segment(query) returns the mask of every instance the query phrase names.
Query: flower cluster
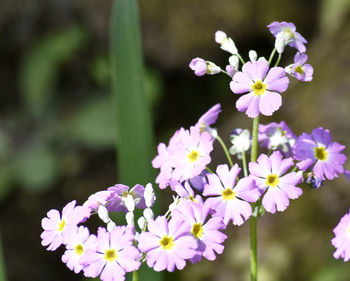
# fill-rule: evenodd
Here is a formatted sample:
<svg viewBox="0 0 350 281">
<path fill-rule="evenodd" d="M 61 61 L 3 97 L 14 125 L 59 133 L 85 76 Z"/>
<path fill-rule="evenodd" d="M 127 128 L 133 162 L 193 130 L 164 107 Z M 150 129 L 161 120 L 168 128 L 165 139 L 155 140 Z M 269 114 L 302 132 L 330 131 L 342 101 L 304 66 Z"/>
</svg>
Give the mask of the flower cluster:
<svg viewBox="0 0 350 281">
<path fill-rule="evenodd" d="M 138 270 L 141 264 L 145 263 L 156 271 L 183 269 L 187 262 L 196 263 L 203 259 L 215 260 L 217 255 L 223 253 L 226 236 L 223 232 L 229 224 L 240 226 L 252 216 L 256 218 L 266 213 L 284 212 L 292 200 L 302 196 L 304 183 L 317 188 L 326 180 L 332 180 L 342 174 L 350 174 L 343 168 L 346 158 L 343 152 L 345 146 L 333 141 L 329 131 L 320 127 L 313 130 L 311 134 L 302 133 L 298 138 L 283 120 L 279 123 L 259 124 L 257 118 L 260 114 L 270 116 L 282 106 L 282 94 L 288 89 L 289 81 L 287 74 L 301 81 L 312 81 L 312 67 L 306 63 L 305 46 L 306 41 L 296 30 L 292 23 L 274 22 L 267 27 L 276 38 L 275 47 L 268 60 L 258 56 L 254 50 L 249 52 L 249 62 L 244 61 L 233 40 L 222 31 L 215 33 L 215 40 L 223 50 L 231 54 L 225 71 L 213 63 L 200 58 L 193 59 L 189 66 L 198 75 L 224 73 L 230 77 L 229 86 L 233 93 L 241 95 L 236 104 L 237 109 L 254 119 L 253 130 L 235 129 L 230 137 L 232 146 L 228 149 L 214 125 L 221 111 L 220 103 L 215 105 L 199 118 L 198 122 L 188 129 L 180 128 L 170 139 L 168 145 L 160 142 L 157 153 L 151 165 L 160 172 L 155 180 L 160 189 L 170 188 L 174 199 L 165 214 L 156 216 L 152 210 L 156 197 L 151 182 L 144 186 L 138 184 L 131 188 L 121 183 L 91 195 L 82 206 L 76 206 L 75 200 L 69 203 L 62 209 L 62 214 L 57 210 L 50 210 L 42 221 L 42 245 L 52 252 L 62 245 L 66 247 L 62 260 L 75 273 L 82 271 L 87 278 L 100 276 L 101 280 L 124 280 L 126 273 Z M 350 215 L 348 213 L 334 230 L 336 237 L 331 241 L 337 250 L 334 256 L 349 260 Z M 214 142 L 218 142 L 226 154 L 228 162 L 214 167 L 210 160 Z M 278 65 L 286 45 L 297 48 L 294 63 L 284 68 Z M 105 225 L 100 227 L 95 235 L 83 224 L 91 215 L 97 215 Z M 111 212 L 125 212 L 126 225 L 116 225 L 110 216 Z M 134 213 L 136 208 L 143 210 L 142 216 L 136 219 Z M 279 55 L 274 66 L 270 67 L 276 51 Z M 258 145 L 265 150 L 257 156 Z M 251 149 L 251 160 L 247 161 L 248 150 Z"/>
</svg>

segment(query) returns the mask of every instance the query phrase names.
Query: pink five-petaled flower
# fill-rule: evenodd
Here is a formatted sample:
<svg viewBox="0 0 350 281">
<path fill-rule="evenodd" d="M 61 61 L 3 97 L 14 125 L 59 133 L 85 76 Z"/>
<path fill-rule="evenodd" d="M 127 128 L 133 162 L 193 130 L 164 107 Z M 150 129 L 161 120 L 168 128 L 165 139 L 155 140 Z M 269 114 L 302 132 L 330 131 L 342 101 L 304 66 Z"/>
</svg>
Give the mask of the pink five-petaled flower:
<svg viewBox="0 0 350 281">
<path fill-rule="evenodd" d="M 83 265 L 80 264 L 80 258 L 86 251 L 90 249 L 95 248 L 96 244 L 96 235 L 90 235 L 88 228 L 84 226 L 81 226 L 75 230 L 72 234 L 66 245 L 66 250 L 62 258 L 62 262 L 66 263 L 68 268 L 76 273 L 78 273 L 83 269 Z"/>
<path fill-rule="evenodd" d="M 186 264 L 185 260 L 193 257 L 196 253 L 197 243 L 194 237 L 189 234 L 191 225 L 182 218 L 177 217 L 171 218 L 169 222 L 167 220 L 165 216 L 160 216 L 153 220 L 148 221 L 148 231 L 141 233 L 138 239 L 138 248 L 146 254 L 147 265 L 157 271 L 167 270 L 173 273 L 175 267 L 180 270 L 184 268 Z"/>
<path fill-rule="evenodd" d="M 282 103 L 281 93 L 287 90 L 289 84 L 289 80 L 284 69 L 280 67 L 273 67 L 269 69 L 268 62 L 262 58 L 258 60 L 251 62 L 250 61 L 243 65 L 242 72 L 237 72 L 230 83 L 231 90 L 236 94 L 243 94 L 249 92 L 249 93 L 242 96 L 237 100 L 236 105 L 237 109 L 242 112 L 245 111 L 249 118 L 254 118 L 256 117 L 261 113 L 268 116 L 272 115 L 275 111 L 279 109 Z"/>
<path fill-rule="evenodd" d="M 63 208 L 61 217 L 59 210 L 53 209 L 47 213 L 47 217 L 43 218 L 41 222 L 42 227 L 44 230 L 41 234 L 42 242 L 40 243 L 44 246 L 48 246 L 47 250 L 53 251 L 57 249 L 60 245 L 65 244 L 72 234 L 76 229 L 78 224 L 86 220 L 90 215 L 90 209 L 86 207 L 80 206 L 75 206 L 76 202 L 75 200 L 70 202 Z"/>
<path fill-rule="evenodd" d="M 313 172 L 318 178 L 331 180 L 344 172 L 343 164 L 346 162 L 346 156 L 340 152 L 346 147 L 336 142 L 332 142 L 332 138 L 329 131 L 320 127 L 313 130 L 311 135 L 304 133 L 299 137 L 294 149 L 294 158 L 297 160 L 301 160 L 297 165 L 300 170 L 305 171 L 314 164 L 313 168 Z"/>
<path fill-rule="evenodd" d="M 242 178 L 236 184 L 237 177 L 241 169 L 236 163 L 229 171 L 228 165 L 219 165 L 216 170 L 216 174 L 208 174 L 208 183 L 204 187 L 203 195 L 208 196 L 215 196 L 207 199 L 206 202 L 215 212 L 214 216 L 218 216 L 222 218 L 225 225 L 228 225 L 231 219 L 234 225 L 240 225 L 244 223 L 244 221 L 248 219 L 252 213 L 252 209 L 249 202 L 256 202 L 260 196 L 260 192 L 253 179 L 248 177 Z"/>
<path fill-rule="evenodd" d="M 335 235 L 335 237 L 331 240 L 332 244 L 336 249 L 336 250 L 333 255 L 336 259 L 342 258 L 346 262 L 350 260 L 350 211 L 349 209 L 349 213 L 345 214 L 341 219 L 338 224 L 334 229 L 333 231 Z"/>
<path fill-rule="evenodd" d="M 302 193 L 302 189 L 295 186 L 302 182 L 302 172 L 294 172 L 286 173 L 294 164 L 293 159 L 291 158 L 282 159 L 282 154 L 278 151 L 274 151 L 270 157 L 264 154 L 260 155 L 256 162 L 250 162 L 249 165 L 250 176 L 254 179 L 259 187 L 265 194 L 262 200 L 263 207 L 270 213 L 276 213 L 276 207 L 278 211 L 283 211 L 289 206 L 289 199 L 297 199 Z"/>
<path fill-rule="evenodd" d="M 125 273 L 137 270 L 141 266 L 140 258 L 141 260 L 141 255 L 138 249 L 133 244 L 134 236 L 131 229 L 124 226 L 118 226 L 110 232 L 107 232 L 103 227 L 98 228 L 97 245 L 95 250 L 87 250 L 81 258 L 80 261 L 83 266 L 84 276 L 94 278 L 100 275 L 100 279 L 104 281 L 121 281 L 125 280 Z"/>
<path fill-rule="evenodd" d="M 210 125 L 214 124 L 216 121 L 220 112 L 221 112 L 221 105 L 219 104 L 217 104 L 212 107 L 204 114 L 201 116 L 195 126 L 195 127 L 199 128 L 201 132 L 202 132 L 206 131 L 210 133 L 212 129 L 211 130 Z"/>
<path fill-rule="evenodd" d="M 291 74 L 293 76 L 297 79 L 304 82 L 308 82 L 312 80 L 313 78 L 313 68 L 310 64 L 306 64 L 308 57 L 306 54 L 302 54 L 298 52 L 297 52 L 294 58 L 294 64 L 290 65 L 285 68 L 287 73 Z"/>
<path fill-rule="evenodd" d="M 211 210 L 210 206 L 207 204 L 202 202 L 198 196 L 195 201 L 185 200 L 181 201 L 177 208 L 172 210 L 172 216 L 178 216 L 183 217 L 190 223 L 191 227 L 190 233 L 196 238 L 198 245 L 196 250 L 197 254 L 189 260 L 193 263 L 199 262 L 202 258 L 202 256 L 211 261 L 216 259 L 216 253 L 221 254 L 225 247 L 221 244 L 226 240 L 227 236 L 218 230 L 226 229 L 221 217 L 212 217 L 208 219 L 209 214 Z"/>
<path fill-rule="evenodd" d="M 308 42 L 306 40 L 300 33 L 296 32 L 296 28 L 294 24 L 290 22 L 291 23 L 283 22 L 276 22 L 276 21 L 271 23 L 271 24 L 267 26 L 272 34 L 277 38 L 278 37 L 282 37 L 286 46 L 288 43 L 288 45 L 297 49 L 300 53 L 304 53 L 306 50 L 305 44 Z"/>
</svg>

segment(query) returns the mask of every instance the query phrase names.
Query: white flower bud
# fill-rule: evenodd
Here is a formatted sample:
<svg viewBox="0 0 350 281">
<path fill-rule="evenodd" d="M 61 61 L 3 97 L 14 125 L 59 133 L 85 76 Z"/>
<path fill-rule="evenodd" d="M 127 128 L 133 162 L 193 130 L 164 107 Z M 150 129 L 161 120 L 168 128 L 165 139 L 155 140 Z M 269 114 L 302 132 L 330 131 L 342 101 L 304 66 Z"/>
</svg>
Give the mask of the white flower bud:
<svg viewBox="0 0 350 281">
<path fill-rule="evenodd" d="M 239 133 L 233 134 L 231 136 L 231 143 L 233 144 L 229 151 L 232 155 L 238 154 L 238 155 L 243 152 L 248 150 L 250 146 L 250 134 L 249 130 L 245 130 L 247 129 L 237 132 Z"/>
<path fill-rule="evenodd" d="M 134 226 L 134 216 L 133 212 L 129 212 L 126 214 L 126 219 L 128 227 L 129 226 Z"/>
<path fill-rule="evenodd" d="M 135 208 L 135 203 L 133 198 L 131 194 L 129 194 L 125 197 L 122 197 L 122 201 L 123 201 L 126 207 L 129 212 L 133 212 Z"/>
<path fill-rule="evenodd" d="M 279 54 L 283 53 L 285 48 L 286 44 L 285 36 L 284 36 L 283 32 L 281 32 L 277 34 L 275 42 L 275 47 L 276 49 Z"/>
<path fill-rule="evenodd" d="M 233 55 L 229 57 L 229 64 L 237 71 L 239 67 L 239 60 L 238 56 L 234 55 Z"/>
<path fill-rule="evenodd" d="M 148 183 L 145 188 L 144 194 L 145 202 L 145 203 L 148 208 L 152 207 L 152 206 L 154 202 L 156 197 L 151 183 Z"/>
<path fill-rule="evenodd" d="M 176 208 L 178 204 L 181 200 L 182 199 L 178 196 L 174 197 L 173 195 L 174 202 L 169 205 L 169 211 L 171 211 L 175 208 Z"/>
<path fill-rule="evenodd" d="M 104 223 L 108 223 L 110 220 L 107 208 L 105 206 L 101 205 L 99 205 L 98 210 L 98 215 L 100 218 Z"/>
<path fill-rule="evenodd" d="M 249 53 L 249 58 L 251 62 L 252 60 L 252 62 L 257 60 L 258 56 L 256 51 L 254 50 L 250 50 Z"/>
<path fill-rule="evenodd" d="M 146 220 L 142 215 L 138 220 L 137 222 L 140 229 L 143 230 L 145 228 L 146 222 Z"/>
<path fill-rule="evenodd" d="M 145 216 L 146 221 L 148 221 L 152 219 L 153 219 L 154 215 L 153 211 L 151 210 L 153 209 L 147 208 L 143 211 L 144 218 Z"/>
<path fill-rule="evenodd" d="M 221 72 L 221 68 L 212 62 L 208 61 L 206 62 L 207 64 L 207 74 L 216 74 Z"/>
<path fill-rule="evenodd" d="M 109 221 L 107 225 L 107 229 L 109 232 L 113 230 L 116 226 L 116 225 L 113 221 Z"/>
</svg>

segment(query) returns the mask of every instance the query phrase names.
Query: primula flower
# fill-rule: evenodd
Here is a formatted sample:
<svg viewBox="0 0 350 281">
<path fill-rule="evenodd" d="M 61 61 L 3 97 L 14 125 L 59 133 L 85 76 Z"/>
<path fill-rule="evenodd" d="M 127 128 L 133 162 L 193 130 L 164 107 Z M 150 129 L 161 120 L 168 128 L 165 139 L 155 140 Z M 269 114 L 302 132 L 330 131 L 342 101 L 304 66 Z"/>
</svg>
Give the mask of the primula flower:
<svg viewBox="0 0 350 281">
<path fill-rule="evenodd" d="M 250 162 L 249 165 L 250 176 L 254 179 L 259 187 L 266 194 L 263 196 L 262 203 L 263 207 L 270 213 L 275 213 L 277 207 L 277 211 L 283 211 L 289 206 L 289 199 L 297 199 L 302 193 L 302 189 L 295 186 L 302 182 L 302 172 L 292 172 L 288 173 L 288 170 L 294 165 L 293 158 L 282 159 L 282 154 L 278 151 L 274 151 L 270 157 L 264 154 L 260 155 L 256 162 Z"/>
<path fill-rule="evenodd" d="M 88 228 L 84 227 L 85 226 L 81 226 L 75 230 L 72 234 L 67 242 L 66 246 L 66 250 L 62 257 L 62 262 L 66 263 L 68 268 L 78 274 L 83 268 L 84 265 L 80 264 L 80 259 L 83 254 L 88 250 L 95 249 L 96 245 L 96 241 L 97 239 L 95 235 L 90 235 Z"/>
<path fill-rule="evenodd" d="M 343 164 L 346 162 L 346 156 L 340 152 L 346 147 L 336 142 L 332 142 L 332 138 L 329 131 L 320 127 L 313 130 L 311 135 L 304 133 L 299 137 L 294 149 L 294 158 L 301 161 L 296 166 L 303 171 L 305 171 L 313 165 L 312 170 L 315 176 L 324 180 L 326 179 L 331 180 L 344 172 Z"/>
<path fill-rule="evenodd" d="M 306 54 L 302 54 L 298 52 L 295 56 L 294 59 L 294 64 L 289 65 L 285 68 L 286 72 L 290 74 L 300 81 L 308 82 L 312 80 L 313 78 L 313 68 L 310 64 L 306 64 L 308 57 Z"/>
<path fill-rule="evenodd" d="M 242 71 L 244 72 L 237 72 L 233 77 L 233 79 L 230 83 L 231 90 L 236 94 L 243 94 L 249 92 L 249 93 L 242 96 L 237 100 L 236 105 L 237 109 L 242 112 L 245 111 L 249 118 L 257 117 L 261 113 L 268 116 L 272 115 L 275 111 L 279 109 L 282 103 L 281 93 L 287 90 L 289 84 L 289 80 L 284 69 L 280 67 L 273 67 L 269 70 L 268 62 L 264 59 L 260 58 L 258 61 L 248 62 L 243 66 Z"/>
<path fill-rule="evenodd" d="M 130 228 L 123 226 L 116 226 L 111 232 L 107 232 L 104 228 L 100 227 L 98 231 L 96 250 L 87 250 L 80 259 L 80 261 L 83 266 L 84 276 L 94 278 L 100 275 L 100 279 L 104 281 L 114 281 L 125 280 L 125 273 L 137 270 L 141 266 L 140 258 L 141 260 L 141 255 L 138 249 L 133 244 L 134 236 Z"/>
<path fill-rule="evenodd" d="M 147 265 L 157 271 L 167 270 L 171 272 L 175 271 L 175 267 L 180 270 L 184 268 L 186 264 L 186 259 L 190 259 L 196 254 L 197 242 L 193 236 L 189 235 L 190 229 L 189 223 L 178 217 L 171 218 L 168 222 L 165 216 L 160 216 L 153 220 L 148 221 L 148 231 L 141 233 L 138 239 L 138 247 L 142 252 L 146 253 L 146 257 Z"/>
<path fill-rule="evenodd" d="M 231 135 L 231 141 L 232 145 L 229 150 L 230 154 L 235 155 L 237 154 L 237 156 L 240 160 L 242 157 L 242 153 L 248 150 L 249 150 L 251 143 L 250 133 L 248 129 L 243 130 L 238 128 Z"/>
<path fill-rule="evenodd" d="M 275 39 L 283 39 L 284 41 L 284 45 L 288 45 L 297 49 L 300 53 L 304 53 L 306 50 L 305 44 L 308 42 L 306 40 L 300 33 L 296 32 L 296 28 L 294 24 L 290 22 L 291 23 L 283 22 L 276 22 L 276 21 L 271 23 L 271 24 L 267 26 L 272 34 L 277 38 Z M 281 49 L 280 53 L 283 52 Z"/>
<path fill-rule="evenodd" d="M 55 209 L 50 210 L 47 214 L 47 217 L 43 218 L 41 222 L 42 227 L 44 230 L 41 234 L 42 242 L 40 243 L 44 246 L 48 246 L 47 250 L 53 251 L 57 249 L 61 244 L 66 244 L 68 240 L 72 234 L 76 229 L 78 224 L 85 221 L 90 215 L 90 209 L 82 206 L 75 206 L 76 202 L 75 200 L 68 203 L 63 209 L 61 215 L 59 211 Z"/>
<path fill-rule="evenodd" d="M 173 174 L 174 179 L 181 181 L 194 177 L 198 175 L 205 169 L 207 164 L 209 164 L 211 160 L 210 153 L 213 149 L 213 145 L 211 136 L 206 132 L 200 133 L 200 129 L 193 127 L 189 130 L 191 131 L 186 130 L 179 133 L 179 140 L 176 146 L 172 147 L 171 152 L 173 156 L 173 160 L 172 164 L 174 169 Z"/>
<path fill-rule="evenodd" d="M 266 125 L 259 124 L 259 133 L 258 138 L 260 145 L 269 149 L 274 150 L 280 149 L 286 156 L 291 156 L 292 152 L 292 148 L 294 147 L 297 138 L 284 121 L 282 121 L 279 123 L 273 122 Z"/>
<path fill-rule="evenodd" d="M 215 212 L 214 216 L 218 216 L 222 218 L 225 225 L 228 225 L 231 219 L 234 225 L 241 225 L 249 218 L 252 212 L 251 206 L 249 202 L 256 202 L 260 196 L 260 192 L 253 179 L 248 177 L 242 178 L 236 183 L 238 174 L 241 170 L 236 163 L 229 171 L 228 165 L 219 165 L 216 170 L 216 174 L 208 174 L 208 184 L 205 185 L 203 193 L 204 196 L 214 196 L 216 197 L 211 197 L 206 200 L 207 203 Z"/>
<path fill-rule="evenodd" d="M 206 74 L 216 74 L 220 72 L 221 72 L 221 68 L 209 61 L 206 61 L 201 58 L 196 58 L 192 59 L 189 65 L 189 66 L 195 73 L 195 75 L 200 76 L 202 76 Z"/>
<path fill-rule="evenodd" d="M 349 209 L 349 213 L 345 214 L 340 220 L 338 224 L 334 229 L 333 231 L 335 235 L 335 237 L 331 240 L 332 244 L 336 249 L 336 250 L 333 255 L 335 259 L 343 258 L 345 263 L 346 262 L 350 260 L 350 211 Z"/>
<path fill-rule="evenodd" d="M 226 229 L 221 217 L 213 217 L 208 219 L 211 210 L 209 205 L 204 203 L 200 200 L 190 201 L 182 201 L 177 208 L 172 211 L 172 216 L 179 216 L 185 218 L 187 222 L 189 222 L 191 226 L 190 234 L 196 239 L 198 244 L 196 251 L 197 251 L 196 255 L 189 260 L 193 263 L 199 262 L 202 258 L 202 256 L 209 260 L 215 260 L 216 256 L 215 251 L 218 255 L 222 253 L 224 249 L 222 243 L 226 240 L 227 236 L 218 230 Z"/>
<path fill-rule="evenodd" d="M 220 112 L 221 112 L 221 105 L 219 104 L 217 104 L 212 107 L 204 114 L 201 116 L 195 126 L 196 128 L 200 129 L 201 132 L 207 131 L 209 134 L 213 129 L 210 128 L 210 125 L 214 124 L 216 121 Z"/>
<path fill-rule="evenodd" d="M 144 194 L 145 189 L 142 185 L 138 184 L 131 188 L 130 187 L 123 184 L 117 184 L 113 186 L 108 188 L 108 191 L 112 191 L 116 193 L 119 197 L 119 198 L 114 201 L 109 207 L 110 212 L 111 211 L 118 212 L 122 211 L 127 212 L 127 207 L 125 203 L 125 201 L 129 194 L 132 198 L 136 207 L 140 209 L 145 209 L 146 207 L 145 203 Z"/>
</svg>

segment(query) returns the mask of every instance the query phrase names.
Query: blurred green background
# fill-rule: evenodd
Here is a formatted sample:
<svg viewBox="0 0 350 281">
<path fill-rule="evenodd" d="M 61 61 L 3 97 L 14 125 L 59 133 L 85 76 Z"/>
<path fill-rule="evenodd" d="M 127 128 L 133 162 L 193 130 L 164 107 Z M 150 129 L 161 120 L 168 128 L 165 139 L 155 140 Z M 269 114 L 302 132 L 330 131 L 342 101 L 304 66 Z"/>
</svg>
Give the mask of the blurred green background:
<svg viewBox="0 0 350 281">
<path fill-rule="evenodd" d="M 49 253 L 40 245 L 41 219 L 50 208 L 61 209 L 66 203 L 74 199 L 81 203 L 92 193 L 118 183 L 115 144 L 118 140 L 115 127 L 115 113 L 111 93 L 109 49 L 109 28 L 112 0 L 79 0 L 0 0 L 0 82 L 1 88 L 0 121 L 0 229 L 2 256 L 8 281 L 35 280 L 82 280 L 82 276 L 71 272 L 59 261 L 64 249 Z M 288 91 L 283 96 L 283 107 L 271 118 L 263 118 L 262 123 L 285 120 L 294 133 L 309 132 L 319 126 L 330 129 L 335 140 L 349 147 L 350 77 L 350 0 L 275 1 L 269 0 L 244 1 L 232 0 L 148 0 L 139 2 L 145 67 L 146 95 L 151 106 L 156 145 L 160 142 L 167 142 L 177 128 L 194 124 L 201 115 L 214 104 L 220 102 L 224 110 L 216 124 L 221 135 L 228 144 L 230 132 L 236 128 L 251 128 L 251 121 L 233 107 L 237 98 L 229 89 L 229 78 L 222 76 L 196 77 L 188 66 L 191 58 L 199 56 L 225 67 L 228 56 L 214 41 L 214 32 L 221 29 L 231 36 L 245 59 L 250 49 L 256 49 L 259 55 L 268 56 L 273 47 L 274 39 L 265 26 L 274 21 L 293 21 L 298 31 L 308 40 L 307 53 L 315 71 L 312 83 L 292 82 Z M 285 212 L 274 215 L 267 214 L 258 221 L 259 281 L 293 280 L 326 281 L 350 281 L 350 265 L 333 259 L 330 241 L 333 236 L 332 231 L 340 218 L 350 208 L 350 186 L 342 177 L 322 186 L 318 191 L 306 189 L 302 197 L 292 203 Z M 186 266 L 186 270 L 167 276 L 167 280 L 201 281 L 208 280 L 244 281 L 249 279 L 249 249 L 248 224 L 241 227 L 229 227 L 225 252 L 215 261 Z M 286 65 L 292 62 L 295 50 L 288 47 L 281 64 Z M 219 148 L 213 158 L 218 163 L 226 160 Z M 170 195 L 165 190 L 163 203 Z M 344 151 L 349 157 L 349 148 Z"/>
</svg>

